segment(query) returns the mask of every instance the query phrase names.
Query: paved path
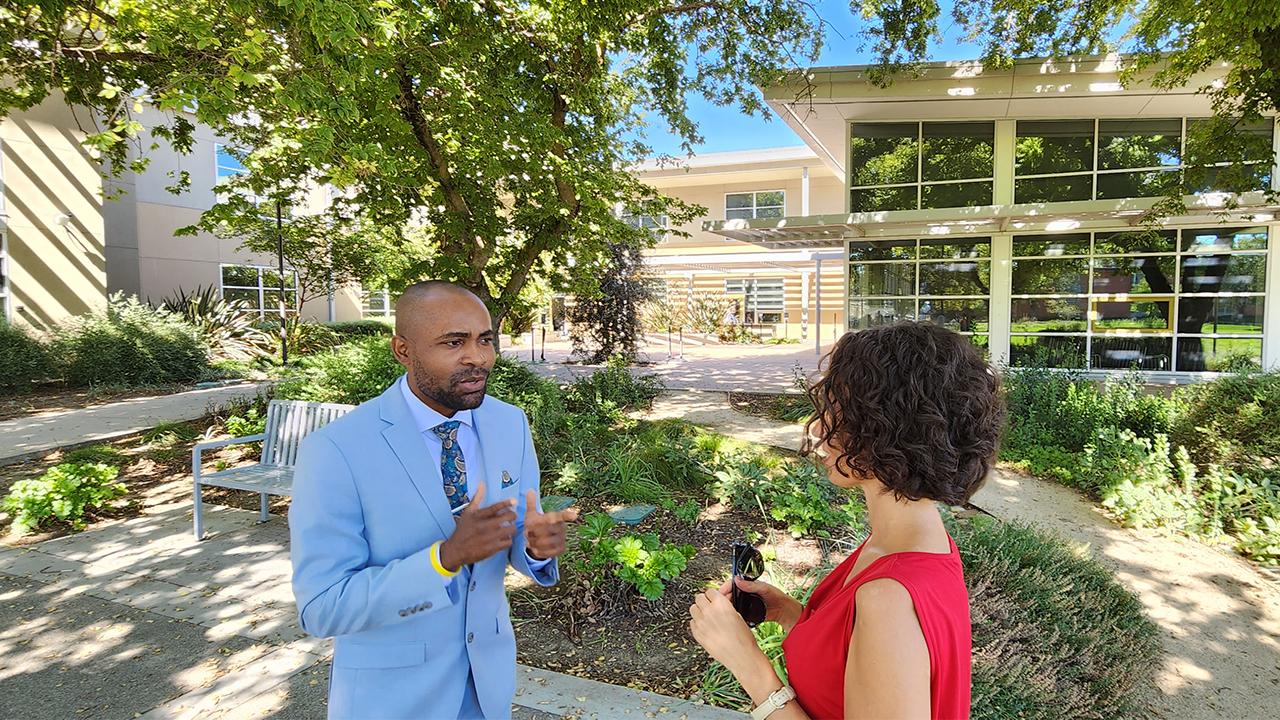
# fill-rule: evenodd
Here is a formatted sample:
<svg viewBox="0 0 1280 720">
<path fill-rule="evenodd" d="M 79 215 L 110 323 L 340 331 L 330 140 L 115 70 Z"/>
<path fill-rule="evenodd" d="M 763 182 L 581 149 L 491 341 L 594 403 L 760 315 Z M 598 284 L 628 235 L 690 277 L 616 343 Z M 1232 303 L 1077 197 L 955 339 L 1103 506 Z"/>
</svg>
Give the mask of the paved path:
<svg viewBox="0 0 1280 720">
<path fill-rule="evenodd" d="M 1181 720 L 1275 718 L 1280 707 L 1280 584 L 1235 554 L 1184 537 L 1124 528 L 1111 521 L 1093 504 L 1069 488 L 998 468 L 972 501 L 1000 518 L 1032 523 L 1051 530 L 1078 545 L 1115 572 L 1118 581 L 1138 596 L 1148 616 L 1160 627 L 1165 656 L 1150 696 L 1159 717 Z M 652 412 L 659 417 L 681 417 L 741 438 L 796 450 L 801 438 L 799 427 L 733 412 L 720 392 L 674 392 L 659 398 Z"/>
<path fill-rule="evenodd" d="M 812 345 L 727 345 L 685 346 L 683 357 L 669 358 L 666 343 L 650 343 L 641 348 L 641 359 L 653 363 L 635 370 L 658 375 L 667 387 L 673 389 L 734 390 L 754 392 L 794 392 L 794 368 L 798 365 L 806 375 L 818 369 L 818 358 Z M 599 367 L 563 364 L 572 350 L 566 342 L 547 343 L 545 356 L 547 362 L 532 365 L 538 372 L 565 381 L 594 372 Z M 530 355 L 526 337 L 526 346 L 504 346 L 503 353 L 513 358 L 528 362 Z M 542 347 L 540 343 L 535 353 L 540 359 Z M 824 352 L 831 347 L 828 343 L 823 346 Z"/>
<path fill-rule="evenodd" d="M 61 720 L 68 718 L 323 718 L 331 643 L 305 636 L 297 626 L 289 582 L 288 531 L 282 517 L 257 525 L 256 512 L 206 505 L 209 538 L 197 544 L 190 536 L 189 501 L 151 506 L 143 516 L 21 548 L 0 546 L 0 719 Z M 519 668 L 514 717 L 521 719 L 664 717 L 692 720 L 741 720 L 741 714 L 523 666 Z"/>
<path fill-rule="evenodd" d="M 56 448 L 90 444 L 137 433 L 162 423 L 195 419 L 207 414 L 211 408 L 224 405 L 236 399 L 255 397 L 267 384 L 248 383 L 239 385 L 193 390 L 180 393 L 131 399 L 93 407 L 12 419 L 0 423 L 0 466 L 21 461 Z"/>
</svg>

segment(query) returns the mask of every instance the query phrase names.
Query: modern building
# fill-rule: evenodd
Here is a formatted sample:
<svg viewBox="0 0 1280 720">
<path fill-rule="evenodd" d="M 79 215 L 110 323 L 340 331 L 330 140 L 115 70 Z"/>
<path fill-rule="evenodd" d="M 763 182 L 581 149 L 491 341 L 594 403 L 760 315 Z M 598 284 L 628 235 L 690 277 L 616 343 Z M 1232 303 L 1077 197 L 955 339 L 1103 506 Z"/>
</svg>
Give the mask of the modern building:
<svg viewBox="0 0 1280 720">
<path fill-rule="evenodd" d="M 1009 69 L 989 70 L 976 63 L 933 63 L 918 77 L 881 88 L 870 82 L 867 67 L 819 68 L 792 84 L 764 89 L 769 106 L 805 141 L 807 149 L 748 154 L 718 166 L 710 156 L 695 160 L 682 173 L 650 169 L 645 176 L 668 193 L 708 206 L 711 214 L 691 241 L 666 241 L 651 253 L 656 273 L 691 273 L 693 291 L 712 289 L 714 272 L 722 275 L 727 293 L 745 264 L 759 282 L 821 269 L 823 314 L 838 299 L 843 328 L 858 330 L 903 318 L 929 319 L 966 333 L 996 361 L 1108 372 L 1136 368 L 1173 379 L 1249 366 L 1280 367 L 1280 225 L 1275 197 L 1280 130 L 1273 117 L 1244 127 L 1257 140 L 1255 191 L 1232 197 L 1208 185 L 1185 200 L 1186 212 L 1154 219 L 1162 181 L 1185 166 L 1187 130 L 1212 113 L 1208 98 L 1195 92 L 1224 72 L 1220 67 L 1178 90 L 1157 89 L 1144 82 L 1121 83 L 1116 57 L 1068 62 L 1021 61 Z M 839 266 L 839 298 L 829 297 L 827 273 L 832 264 Z M 813 322 L 818 297 L 798 300 Z M 784 280 L 785 308 L 798 296 Z M 838 201 L 826 193 L 833 180 L 840 186 Z"/>
<path fill-rule="evenodd" d="M 691 307 L 699 297 L 723 298 L 732 320 L 766 336 L 829 341 L 844 329 L 844 271 L 839 250 L 802 248 L 784 251 L 710 232 L 704 227 L 705 221 L 737 220 L 775 222 L 785 217 L 843 212 L 844 181 L 805 146 L 763 150 L 703 154 L 675 164 L 645 163 L 637 171 L 639 177 L 665 194 L 708 208 L 708 216 L 683 226 L 669 228 L 665 217 L 637 219 L 641 223 L 658 231 L 681 230 L 686 236 L 664 231 L 659 244 L 647 253 L 646 264 L 653 275 L 664 280 L 668 297 L 673 304 Z"/>
<path fill-rule="evenodd" d="M 233 147 L 207 127 L 196 123 L 192 152 L 179 154 L 163 140 L 147 153 L 147 170 L 106 177 L 81 143 L 94 120 L 85 110 L 69 108 L 61 98 L 50 98 L 32 110 L 14 113 L 0 122 L 0 301 L 4 319 L 44 329 L 66 317 L 103 306 L 109 293 L 122 292 L 158 302 L 176 293 L 214 285 L 226 297 L 240 299 L 262 315 L 275 315 L 280 282 L 276 255 L 245 253 L 239 240 L 205 234 L 178 236 L 174 231 L 195 224 L 203 211 L 215 205 L 218 182 L 245 170 Z M 338 288 L 331 307 L 327 297 L 314 298 L 301 309 L 311 319 L 359 319 L 363 310 L 358 288 Z M 153 140 L 149 130 L 164 121 L 155 109 L 146 106 L 137 118 L 144 127 L 136 147 L 149 147 Z M 317 212 L 328 201 L 322 188 L 312 188 L 290 212 Z M 297 286 L 297 275 L 286 268 L 285 293 L 292 302 Z M 189 189 L 177 195 L 168 190 L 184 172 L 190 179 Z"/>
</svg>

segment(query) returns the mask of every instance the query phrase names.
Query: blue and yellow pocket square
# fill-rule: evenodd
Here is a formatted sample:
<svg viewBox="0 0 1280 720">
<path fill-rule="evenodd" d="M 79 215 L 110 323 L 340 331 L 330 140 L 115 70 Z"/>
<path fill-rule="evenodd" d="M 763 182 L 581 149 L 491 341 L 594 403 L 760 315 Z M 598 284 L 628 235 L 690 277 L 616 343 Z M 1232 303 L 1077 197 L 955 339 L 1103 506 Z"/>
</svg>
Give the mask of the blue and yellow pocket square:
<svg viewBox="0 0 1280 720">
<path fill-rule="evenodd" d="M 517 480 L 511 476 L 508 471 L 504 470 L 501 476 L 501 487 L 506 488 L 516 484 Z"/>
</svg>

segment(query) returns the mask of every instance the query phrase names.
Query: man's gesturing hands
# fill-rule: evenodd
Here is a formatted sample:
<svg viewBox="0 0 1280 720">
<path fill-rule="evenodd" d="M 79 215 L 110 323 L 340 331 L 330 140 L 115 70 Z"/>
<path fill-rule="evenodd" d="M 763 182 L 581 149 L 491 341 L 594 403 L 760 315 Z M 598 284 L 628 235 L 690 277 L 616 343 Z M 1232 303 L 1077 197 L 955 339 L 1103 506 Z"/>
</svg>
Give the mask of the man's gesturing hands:
<svg viewBox="0 0 1280 720">
<path fill-rule="evenodd" d="M 508 550 L 512 546 L 516 525 L 515 499 L 506 499 L 487 507 L 482 506 L 486 491 L 485 484 L 480 484 L 469 504 L 455 519 L 455 532 L 440 545 L 440 562 L 447 570 L 456 571 L 465 565 L 481 561 L 499 552 Z M 558 557 L 566 548 L 566 524 L 577 519 L 578 511 L 572 508 L 556 512 L 543 513 L 538 510 L 538 498 L 532 489 L 526 492 L 527 501 L 524 528 L 527 549 L 531 557 L 541 560 Z"/>
<path fill-rule="evenodd" d="M 575 521 L 578 517 L 578 509 L 572 508 L 543 514 L 539 509 L 538 497 L 533 490 L 526 491 L 525 536 L 529 554 L 533 559 L 542 560 L 558 557 L 566 548 L 567 523 Z"/>
</svg>

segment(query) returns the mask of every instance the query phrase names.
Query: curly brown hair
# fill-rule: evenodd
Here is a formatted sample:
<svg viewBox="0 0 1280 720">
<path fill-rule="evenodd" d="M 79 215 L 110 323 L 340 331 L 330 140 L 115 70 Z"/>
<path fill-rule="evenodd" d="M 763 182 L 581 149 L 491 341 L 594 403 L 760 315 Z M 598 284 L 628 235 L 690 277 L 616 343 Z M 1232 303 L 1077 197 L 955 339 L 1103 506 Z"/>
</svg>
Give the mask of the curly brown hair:
<svg viewBox="0 0 1280 720">
<path fill-rule="evenodd" d="M 806 455 L 824 444 L 839 450 L 835 468 L 852 477 L 873 476 L 899 499 L 930 499 L 955 505 L 964 504 L 981 486 L 996 456 L 1005 416 L 999 376 L 967 338 L 933 323 L 903 322 L 845 334 L 828 356 L 824 373 L 807 391 L 817 411 L 807 427 Z"/>
</svg>

